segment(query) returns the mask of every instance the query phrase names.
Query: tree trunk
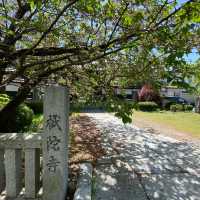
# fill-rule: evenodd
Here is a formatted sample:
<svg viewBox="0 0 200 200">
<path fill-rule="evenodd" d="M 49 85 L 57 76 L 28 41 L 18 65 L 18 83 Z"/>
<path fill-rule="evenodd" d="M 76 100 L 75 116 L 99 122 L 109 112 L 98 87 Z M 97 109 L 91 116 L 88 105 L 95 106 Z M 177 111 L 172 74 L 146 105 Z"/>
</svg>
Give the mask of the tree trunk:
<svg viewBox="0 0 200 200">
<path fill-rule="evenodd" d="M 31 90 L 31 88 L 29 85 L 25 85 L 27 86 L 24 86 L 18 91 L 17 96 L 8 103 L 0 112 L 0 134 L 4 133 L 15 132 L 16 132 L 16 110 L 19 105 L 27 98 L 27 96 Z"/>
<path fill-rule="evenodd" d="M 195 105 L 195 111 L 196 113 L 200 113 L 200 96 L 198 97 L 197 97 Z"/>
</svg>

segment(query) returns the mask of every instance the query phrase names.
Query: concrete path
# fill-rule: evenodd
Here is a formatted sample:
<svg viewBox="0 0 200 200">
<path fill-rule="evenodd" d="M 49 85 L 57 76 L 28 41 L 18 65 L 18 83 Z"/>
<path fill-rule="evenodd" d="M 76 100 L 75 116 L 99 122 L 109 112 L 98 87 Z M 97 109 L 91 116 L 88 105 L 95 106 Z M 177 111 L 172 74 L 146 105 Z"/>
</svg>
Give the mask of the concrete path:
<svg viewBox="0 0 200 200">
<path fill-rule="evenodd" d="M 93 192 L 92 199 L 95 200 L 200 200 L 200 144 L 184 143 L 171 138 L 153 134 L 137 128 L 132 125 L 124 125 L 120 120 L 109 114 L 105 113 L 87 113 L 103 133 L 103 147 L 108 150 L 108 155 L 106 157 L 102 157 L 98 162 L 94 172 L 93 183 Z"/>
</svg>

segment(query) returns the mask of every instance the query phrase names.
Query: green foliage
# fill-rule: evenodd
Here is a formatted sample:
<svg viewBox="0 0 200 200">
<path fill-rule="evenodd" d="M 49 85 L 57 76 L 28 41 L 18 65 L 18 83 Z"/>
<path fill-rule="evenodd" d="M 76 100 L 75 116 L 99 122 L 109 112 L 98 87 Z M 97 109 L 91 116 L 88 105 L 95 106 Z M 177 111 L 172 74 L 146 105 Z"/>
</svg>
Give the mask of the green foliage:
<svg viewBox="0 0 200 200">
<path fill-rule="evenodd" d="M 174 104 L 173 102 L 170 102 L 166 103 L 166 105 L 164 107 L 165 110 L 170 110 L 170 106 Z"/>
<path fill-rule="evenodd" d="M 28 105 L 22 104 L 21 105 L 17 107 L 16 112 L 16 131 L 19 132 L 23 132 L 28 131 L 30 126 L 32 122 L 33 116 L 34 116 L 33 113 L 32 109 L 27 106 Z M 4 94 L 0 94 L 0 109 L 1 109 L 10 101 L 10 97 L 8 95 Z"/>
<path fill-rule="evenodd" d="M 6 94 L 0 94 L 0 109 L 2 109 L 9 101 L 9 96 Z"/>
<path fill-rule="evenodd" d="M 107 102 L 107 106 L 106 107 L 109 112 L 114 112 L 116 116 L 122 119 L 123 123 L 131 123 L 132 121 L 132 116 L 133 112 L 134 104 L 130 103 L 129 102 L 116 99 L 113 99 Z"/>
<path fill-rule="evenodd" d="M 71 113 L 69 114 L 72 114 L 72 112 L 80 112 L 84 109 L 85 105 L 85 103 L 83 102 L 77 102 L 70 104 L 70 111 Z"/>
<path fill-rule="evenodd" d="M 76 113 L 79 112 L 86 110 L 92 110 L 90 109 L 96 110 L 94 109 L 99 110 L 106 110 L 107 108 L 105 102 L 97 101 L 77 101 L 70 104 L 70 111 L 71 113 L 74 112 Z"/>
<path fill-rule="evenodd" d="M 157 105 L 155 102 L 147 101 L 145 102 L 138 102 L 137 106 L 138 110 L 145 111 L 150 111 L 148 112 L 157 111 L 155 110 L 159 109 L 158 103 Z"/>
<path fill-rule="evenodd" d="M 41 8 L 42 4 L 42 0 L 28 0 L 29 3 L 31 8 L 31 11 L 34 11 L 34 9 L 39 8 Z M 55 1 L 56 0 L 54 0 L 54 1 Z"/>
<path fill-rule="evenodd" d="M 170 106 L 170 111 L 175 112 L 188 111 L 192 111 L 193 107 L 192 105 L 186 104 L 176 104 L 172 103 Z"/>
<path fill-rule="evenodd" d="M 0 98 L 10 99 L 8 98 L 10 97 L 6 94 L 0 94 Z"/>
<path fill-rule="evenodd" d="M 73 104 L 70 105 L 71 111 L 74 112 L 79 112 L 85 110 L 87 110 L 86 111 L 91 109 L 94 110 L 100 110 L 110 112 L 112 112 L 116 114 L 114 115 L 122 119 L 123 123 L 130 123 L 132 120 L 132 115 L 133 109 L 136 105 L 135 103 L 123 100 L 121 100 L 114 98 L 108 98 L 107 100 L 105 99 L 101 101 L 99 100 L 91 100 L 91 99 L 85 102 L 77 102 Z"/>
<path fill-rule="evenodd" d="M 180 111 L 184 111 L 184 105 L 182 104 L 172 104 L 170 107 L 170 111 L 175 112 Z"/>
<path fill-rule="evenodd" d="M 43 112 L 43 102 L 26 102 L 26 105 L 32 109 L 35 115 L 38 114 L 42 114 Z"/>
<path fill-rule="evenodd" d="M 181 104 L 173 104 L 170 106 L 170 110 L 173 112 L 189 111 L 192 111 L 193 107 L 194 106 L 190 105 L 185 104 L 187 105 Z"/>
<path fill-rule="evenodd" d="M 28 131 L 33 119 L 34 114 L 31 108 L 30 109 L 27 105 L 23 104 L 20 104 L 22 105 L 18 106 L 16 114 L 16 120 L 17 132 L 23 132 Z"/>
<path fill-rule="evenodd" d="M 186 72 L 181 68 L 184 63 L 184 55 L 190 52 L 198 43 L 195 37 L 199 38 L 199 26 L 195 23 L 199 23 L 199 13 L 200 9 L 198 1 L 189 1 L 185 4 L 177 5 L 177 1 L 147 1 L 141 0 L 111 1 L 83 0 L 76 1 L 54 0 L 43 1 L 41 0 L 28 0 L 26 1 L 3 1 L 0 7 L 1 17 L 0 30 L 0 65 L 2 66 L 1 75 L 7 76 L 13 80 L 17 78 L 26 77 L 26 86 L 21 88 L 21 95 L 26 90 L 48 78 L 54 82 L 58 82 L 58 79 L 62 77 L 65 81 L 67 86 L 73 87 L 73 90 L 81 90 L 85 92 L 85 97 L 91 90 L 87 88 L 91 87 L 94 91 L 98 85 L 102 86 L 104 90 L 112 89 L 116 82 L 124 86 L 134 80 L 142 81 L 159 80 L 166 78 L 173 80 Z M 114 105 L 115 100 L 112 95 L 107 95 L 110 103 L 110 107 L 114 106 L 118 116 L 124 117 L 124 121 L 129 121 L 127 115 L 131 114 L 129 105 L 124 104 Z M 32 106 L 36 114 L 41 111 L 39 105 Z M 12 67 L 16 72 L 16 76 L 8 72 L 8 67 Z M 0 84 L 4 85 L 7 83 L 3 81 Z M 179 9 L 174 9 L 176 5 Z"/>
<path fill-rule="evenodd" d="M 31 132 L 37 132 L 41 130 L 43 126 L 43 115 L 39 114 L 35 115 L 34 116 L 32 122 L 28 131 Z"/>
<path fill-rule="evenodd" d="M 184 110 L 187 111 L 192 111 L 193 110 L 193 106 L 191 105 L 184 105 Z"/>
</svg>

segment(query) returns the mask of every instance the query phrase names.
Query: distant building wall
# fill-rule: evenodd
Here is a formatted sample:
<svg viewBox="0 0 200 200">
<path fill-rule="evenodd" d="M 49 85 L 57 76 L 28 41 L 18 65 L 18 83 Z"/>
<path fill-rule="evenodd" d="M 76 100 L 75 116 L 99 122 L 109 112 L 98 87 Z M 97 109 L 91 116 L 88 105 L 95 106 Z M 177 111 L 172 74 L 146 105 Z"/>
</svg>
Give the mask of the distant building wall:
<svg viewBox="0 0 200 200">
<path fill-rule="evenodd" d="M 164 96 L 172 97 L 176 96 L 180 97 L 184 89 L 172 88 L 162 88 L 160 92 L 161 95 Z"/>
<path fill-rule="evenodd" d="M 9 91 L 12 92 L 17 92 L 19 87 L 20 86 L 14 85 L 7 85 L 5 88 L 5 90 L 9 92 Z"/>
<path fill-rule="evenodd" d="M 35 87 L 27 98 L 27 100 L 38 101 L 42 101 L 43 99 L 43 88 L 41 87 L 37 87 L 36 89 Z M 6 86 L 5 89 L 5 90 L 9 95 L 14 96 L 16 95 L 19 88 L 19 86 L 17 84 L 13 85 L 14 84 L 10 84 Z"/>
<path fill-rule="evenodd" d="M 195 103 L 195 98 L 196 100 L 197 96 L 193 95 L 185 90 L 186 89 L 174 88 L 162 88 L 160 92 L 161 95 L 169 97 L 173 97 L 175 96 L 184 98 L 184 99 L 190 103 Z"/>
<path fill-rule="evenodd" d="M 189 93 L 184 89 L 178 88 L 172 88 L 164 87 L 166 88 L 162 88 L 160 91 L 161 96 L 172 97 L 176 96 L 177 97 L 181 97 L 183 98 L 190 103 L 195 103 L 197 96 L 193 95 Z M 131 99 L 136 100 L 138 92 L 141 89 L 129 88 L 124 89 L 116 88 L 115 89 L 115 94 L 117 95 L 124 94 L 122 95 L 127 95 L 129 98 L 131 95 Z"/>
</svg>

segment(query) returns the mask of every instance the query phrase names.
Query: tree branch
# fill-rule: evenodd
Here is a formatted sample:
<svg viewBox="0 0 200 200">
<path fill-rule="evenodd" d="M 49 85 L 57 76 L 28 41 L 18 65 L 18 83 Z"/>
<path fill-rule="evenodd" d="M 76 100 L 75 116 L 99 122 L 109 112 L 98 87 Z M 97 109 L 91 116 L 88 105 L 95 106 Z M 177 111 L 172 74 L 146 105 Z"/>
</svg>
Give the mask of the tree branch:
<svg viewBox="0 0 200 200">
<path fill-rule="evenodd" d="M 42 35 L 38 41 L 33 46 L 30 50 L 31 51 L 37 47 L 40 43 L 46 36 L 49 32 L 50 33 L 55 24 L 57 23 L 60 18 L 64 13 L 67 9 L 77 2 L 79 0 L 73 0 L 67 4 L 58 15 L 49 27 Z"/>
<path fill-rule="evenodd" d="M 181 6 L 177 9 L 176 9 L 170 14 L 166 17 L 162 19 L 157 23 L 156 23 L 154 27 L 157 27 L 161 24 L 166 21 L 171 17 L 174 15 L 186 6 L 193 2 L 196 2 L 196 0 L 189 0 L 189 1 L 185 3 L 185 4 Z"/>
<path fill-rule="evenodd" d="M 126 7 L 124 8 L 117 21 L 110 36 L 108 42 L 109 43 L 112 39 L 114 34 L 120 22 L 128 7 L 128 3 L 126 3 Z"/>
</svg>

